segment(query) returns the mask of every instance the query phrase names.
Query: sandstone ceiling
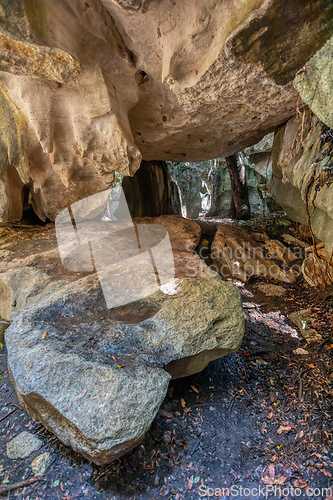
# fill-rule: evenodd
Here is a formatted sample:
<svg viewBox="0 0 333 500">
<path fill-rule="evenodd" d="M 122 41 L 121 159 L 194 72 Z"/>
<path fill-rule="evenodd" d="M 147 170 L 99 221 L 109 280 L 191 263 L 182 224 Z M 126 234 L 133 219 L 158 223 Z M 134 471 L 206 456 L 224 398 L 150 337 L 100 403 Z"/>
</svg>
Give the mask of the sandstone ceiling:
<svg viewBox="0 0 333 500">
<path fill-rule="evenodd" d="M 295 75 L 332 34 L 333 4 L 328 0 L 142 0 L 0 0 L 0 220 L 18 219 L 22 213 L 22 190 L 29 194 L 29 199 L 40 218 L 54 219 L 61 209 L 79 199 L 107 188 L 113 180 L 115 170 L 125 175 L 132 175 L 139 167 L 142 158 L 149 160 L 193 161 L 227 156 L 257 142 L 295 114 L 298 95 L 292 84 Z"/>
</svg>

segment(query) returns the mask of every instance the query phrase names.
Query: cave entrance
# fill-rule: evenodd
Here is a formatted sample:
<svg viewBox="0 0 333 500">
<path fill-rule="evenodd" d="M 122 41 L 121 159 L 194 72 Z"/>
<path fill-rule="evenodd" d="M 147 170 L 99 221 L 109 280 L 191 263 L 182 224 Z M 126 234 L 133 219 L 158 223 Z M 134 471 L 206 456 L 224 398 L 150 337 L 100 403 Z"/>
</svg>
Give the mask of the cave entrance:
<svg viewBox="0 0 333 500">
<path fill-rule="evenodd" d="M 132 177 L 125 177 L 122 181 L 125 196 L 132 217 L 155 217 L 166 214 L 178 214 L 185 218 L 197 220 L 202 219 L 221 221 L 244 220 L 262 215 L 268 212 L 275 211 L 278 207 L 269 193 L 268 188 L 272 173 L 271 153 L 273 141 L 273 134 L 268 134 L 257 144 L 226 158 L 219 158 L 202 161 L 186 162 L 142 161 L 140 168 Z"/>
</svg>

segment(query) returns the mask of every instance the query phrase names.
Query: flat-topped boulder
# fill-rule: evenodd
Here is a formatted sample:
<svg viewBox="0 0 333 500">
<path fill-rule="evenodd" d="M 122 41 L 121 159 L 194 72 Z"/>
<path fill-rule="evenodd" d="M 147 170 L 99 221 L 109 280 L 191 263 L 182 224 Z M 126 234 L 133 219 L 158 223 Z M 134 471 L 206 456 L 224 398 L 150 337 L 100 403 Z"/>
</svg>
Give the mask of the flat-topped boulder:
<svg viewBox="0 0 333 500">
<path fill-rule="evenodd" d="M 50 286 L 14 315 L 12 324 L 5 332 L 9 370 L 22 407 L 53 432 L 66 444 L 96 463 L 108 463 L 140 443 L 151 424 L 165 396 L 170 379 L 186 376 L 200 371 L 212 360 L 233 352 L 239 348 L 244 332 L 244 322 L 240 296 L 236 287 L 221 280 L 217 275 L 205 278 L 177 278 L 157 292 L 139 301 L 113 309 L 107 309 L 102 290 L 97 276 L 93 275 L 59 287 L 58 282 Z"/>
<path fill-rule="evenodd" d="M 133 230 L 141 237 L 141 253 L 135 256 L 127 242 L 128 232 L 117 232 L 113 242 L 108 231 L 108 221 L 99 226 L 99 241 L 93 241 L 95 221 L 87 221 L 80 233 L 82 250 L 89 236 L 96 259 L 123 249 L 121 269 L 82 270 L 83 257 L 65 232 L 65 245 L 58 249 L 53 225 L 28 231 L 25 241 L 19 227 L 3 228 L 4 240 L 0 251 L 8 251 L 1 264 L 0 284 L 6 299 L 2 308 L 11 324 L 5 331 L 9 369 L 21 406 L 35 419 L 40 421 L 66 444 L 98 464 L 108 463 L 140 443 L 151 424 L 165 396 L 170 379 L 191 375 L 204 369 L 210 361 L 234 352 L 239 348 L 244 332 L 244 320 L 239 290 L 210 270 L 193 251 L 200 239 L 201 231 L 198 223 L 175 216 L 164 216 L 159 218 L 145 218 L 134 220 Z M 170 240 L 174 274 L 170 277 L 159 264 L 162 260 L 157 241 L 166 234 Z M 162 281 L 153 285 L 150 274 L 141 273 L 138 280 L 137 263 L 143 254 L 155 256 L 154 263 Z M 119 307 L 109 307 L 114 289 L 120 293 Z M 138 286 L 141 298 L 132 301 L 132 292 Z M 145 249 L 147 234 L 153 237 Z M 151 228 L 159 230 L 150 234 Z"/>
</svg>

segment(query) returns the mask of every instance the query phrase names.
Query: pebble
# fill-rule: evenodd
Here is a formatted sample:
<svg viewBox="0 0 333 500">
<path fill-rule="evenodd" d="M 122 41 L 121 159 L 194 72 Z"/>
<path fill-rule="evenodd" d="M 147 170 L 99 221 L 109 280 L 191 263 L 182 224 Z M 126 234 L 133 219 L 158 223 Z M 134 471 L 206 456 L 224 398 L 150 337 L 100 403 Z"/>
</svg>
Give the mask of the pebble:
<svg viewBox="0 0 333 500">
<path fill-rule="evenodd" d="M 26 431 L 24 431 L 7 443 L 7 454 L 8 458 L 12 459 L 16 459 L 25 458 L 29 456 L 36 451 L 41 447 L 43 443 L 41 439 L 34 435 Z"/>
<path fill-rule="evenodd" d="M 45 452 L 35 458 L 31 463 L 32 472 L 33 472 L 35 476 L 43 476 L 46 472 L 48 469 L 50 465 L 52 460 L 51 456 L 49 452 Z"/>
<path fill-rule="evenodd" d="M 295 355 L 296 354 L 303 355 L 308 355 L 309 353 L 308 351 L 302 348 L 298 348 L 293 351 Z"/>
</svg>

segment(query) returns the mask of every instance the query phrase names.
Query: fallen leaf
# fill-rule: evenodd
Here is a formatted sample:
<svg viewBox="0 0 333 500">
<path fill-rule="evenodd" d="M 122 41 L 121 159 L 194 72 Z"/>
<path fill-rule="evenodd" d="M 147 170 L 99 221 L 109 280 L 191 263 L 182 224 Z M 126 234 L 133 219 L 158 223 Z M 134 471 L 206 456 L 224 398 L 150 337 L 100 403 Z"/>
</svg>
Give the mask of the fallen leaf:
<svg viewBox="0 0 333 500">
<path fill-rule="evenodd" d="M 48 331 L 44 331 L 43 335 L 42 336 L 42 340 L 45 340 L 46 339 L 48 335 Z"/>
<path fill-rule="evenodd" d="M 122 368 L 126 365 L 117 365 L 120 370 Z"/>
<path fill-rule="evenodd" d="M 285 483 L 286 479 L 286 477 L 284 476 L 280 476 L 280 477 L 275 479 L 275 483 L 273 484 L 280 485 L 281 485 Z"/>
<path fill-rule="evenodd" d="M 182 397 L 180 401 L 181 401 L 181 404 L 182 408 L 186 408 L 186 404 L 184 399 Z"/>
<path fill-rule="evenodd" d="M 277 431 L 278 436 L 279 435 L 283 433 L 287 433 L 295 429 L 295 425 L 291 423 L 285 423 L 285 425 L 281 425 Z"/>
<path fill-rule="evenodd" d="M 199 393 L 199 391 L 195 386 L 191 385 L 191 389 L 192 388 L 194 392 Z"/>
<path fill-rule="evenodd" d="M 78 399 L 82 398 L 86 393 L 88 391 L 84 390 L 83 390 L 78 397 Z"/>
<path fill-rule="evenodd" d="M 303 489 L 307 487 L 308 485 L 308 483 L 304 480 L 302 479 L 298 479 L 294 481 L 294 484 L 293 482 L 295 488 L 298 488 Z"/>
<path fill-rule="evenodd" d="M 266 485 L 273 485 L 274 483 L 274 479 L 271 477 L 267 475 L 268 476 L 265 476 L 261 477 L 261 482 Z"/>
<path fill-rule="evenodd" d="M 66 411 L 71 407 L 72 403 L 72 401 L 68 402 L 68 403 L 64 409 L 64 411 Z"/>
<path fill-rule="evenodd" d="M 275 468 L 274 464 L 270 463 L 272 464 L 269 464 L 267 469 L 270 477 L 275 478 Z"/>
</svg>

